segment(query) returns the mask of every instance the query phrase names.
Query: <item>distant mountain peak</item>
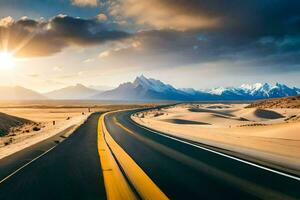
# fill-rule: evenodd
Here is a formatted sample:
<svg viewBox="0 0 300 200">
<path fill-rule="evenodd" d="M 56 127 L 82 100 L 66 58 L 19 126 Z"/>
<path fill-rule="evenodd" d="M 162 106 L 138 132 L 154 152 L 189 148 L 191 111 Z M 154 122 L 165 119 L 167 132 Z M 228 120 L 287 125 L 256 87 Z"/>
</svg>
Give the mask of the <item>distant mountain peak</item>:
<svg viewBox="0 0 300 200">
<path fill-rule="evenodd" d="M 133 82 L 134 85 L 143 84 L 141 85 L 146 84 L 147 84 L 147 80 L 148 81 L 146 77 L 143 75 L 139 76 L 137 76 Z"/>
<path fill-rule="evenodd" d="M 99 91 L 85 86 L 82 84 L 78 83 L 75 85 L 66 87 L 56 90 L 46 93 L 45 95 L 50 98 L 55 99 L 88 99 L 92 96 L 98 93 Z"/>
<path fill-rule="evenodd" d="M 78 87 L 82 87 L 87 88 L 86 86 L 80 83 L 78 83 L 74 86 Z"/>
<path fill-rule="evenodd" d="M 270 85 L 267 83 L 256 83 L 252 84 L 243 84 L 239 87 L 242 89 L 251 90 L 258 90 L 262 88 L 270 88 Z"/>
<path fill-rule="evenodd" d="M 147 80 L 147 79 L 143 74 L 141 75 L 136 77 L 136 79 Z"/>
<path fill-rule="evenodd" d="M 227 89 L 223 87 L 217 87 L 215 88 L 214 88 L 210 90 L 209 89 L 209 93 L 216 95 L 220 95 Z"/>
<path fill-rule="evenodd" d="M 0 99 L 3 100 L 36 100 L 47 99 L 46 97 L 39 93 L 21 86 L 0 86 Z"/>
<path fill-rule="evenodd" d="M 164 83 L 159 80 L 158 80 L 151 78 L 147 78 L 143 75 L 137 77 L 136 78 L 133 83 L 133 85 L 137 87 L 140 86 L 147 90 L 152 90 L 156 92 L 162 92 L 168 90 L 176 90 L 171 85 L 167 84 Z"/>
</svg>

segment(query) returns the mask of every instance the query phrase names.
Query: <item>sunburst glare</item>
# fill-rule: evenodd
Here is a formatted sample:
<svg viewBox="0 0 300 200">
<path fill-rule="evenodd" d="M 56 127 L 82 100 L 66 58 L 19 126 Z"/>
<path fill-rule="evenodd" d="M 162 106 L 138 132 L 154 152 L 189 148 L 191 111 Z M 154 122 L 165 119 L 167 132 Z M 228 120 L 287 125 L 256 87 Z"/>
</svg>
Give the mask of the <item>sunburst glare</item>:
<svg viewBox="0 0 300 200">
<path fill-rule="evenodd" d="M 13 55 L 12 53 L 6 52 L 0 52 L 0 69 L 3 70 L 9 70 L 14 68 L 16 64 L 16 60 Z"/>
</svg>

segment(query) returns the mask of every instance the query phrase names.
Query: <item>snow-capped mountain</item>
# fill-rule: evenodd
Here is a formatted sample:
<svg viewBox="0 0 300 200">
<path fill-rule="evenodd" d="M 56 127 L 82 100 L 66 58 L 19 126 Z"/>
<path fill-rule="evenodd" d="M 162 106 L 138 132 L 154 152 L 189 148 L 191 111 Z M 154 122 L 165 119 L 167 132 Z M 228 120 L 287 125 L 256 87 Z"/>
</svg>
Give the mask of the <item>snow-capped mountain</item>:
<svg viewBox="0 0 300 200">
<path fill-rule="evenodd" d="M 158 80 L 152 79 L 148 79 L 142 75 L 138 77 L 132 82 L 123 83 L 116 88 L 96 95 L 93 97 L 97 99 L 114 100 L 138 100 L 142 101 L 146 100 L 180 100 L 182 101 L 189 98 L 190 95 L 183 91 L 176 89 L 172 86 L 164 83 Z"/>
<path fill-rule="evenodd" d="M 300 89 L 296 88 L 291 88 L 283 84 L 276 83 L 276 85 L 271 85 L 267 83 L 261 84 L 263 83 L 257 83 L 253 84 L 244 84 L 239 87 L 226 87 L 228 88 L 221 87 L 212 89 L 207 91 L 208 93 L 217 95 L 221 98 L 223 99 L 242 100 L 249 100 L 258 99 L 273 98 L 289 96 L 295 96 L 299 94 L 300 94 Z"/>
<path fill-rule="evenodd" d="M 180 90 L 191 95 L 196 95 L 198 91 L 192 88 L 182 88 L 178 89 Z"/>
<path fill-rule="evenodd" d="M 169 84 L 166 84 L 161 81 L 146 77 L 142 75 L 137 77 L 133 82 L 128 82 L 121 84 L 116 88 L 102 92 L 85 86 L 80 84 L 63 88 L 44 94 L 39 93 L 19 86 L 11 87 L 0 86 L 0 94 L 1 92 L 0 100 L 12 100 L 16 99 L 21 100 L 59 99 L 89 99 L 106 100 L 129 101 L 152 101 L 159 100 L 182 101 L 215 101 L 232 100 L 230 101 L 239 100 L 253 100 L 262 99 L 283 97 L 300 95 L 300 89 L 295 87 L 289 87 L 283 84 L 277 83 L 273 85 L 267 83 L 245 84 L 238 87 L 219 87 L 207 90 L 196 90 L 192 88 L 188 88 L 178 89 Z"/>
<path fill-rule="evenodd" d="M 96 95 L 92 98 L 108 100 L 124 100 L 128 101 L 133 100 L 147 101 L 156 100 L 164 100 L 187 101 L 199 101 L 222 100 L 251 100 L 282 97 L 289 96 L 295 96 L 300 94 L 300 88 L 291 88 L 283 84 L 271 85 L 267 83 L 264 84 L 258 83 L 252 85 L 248 84 L 244 84 L 239 87 L 221 87 L 215 88 L 208 90 L 196 90 L 192 88 L 177 89 L 170 85 L 157 80 L 151 78 L 147 78 L 143 75 L 138 77 L 132 82 L 123 83 L 116 88 Z"/>
<path fill-rule="evenodd" d="M 173 86 L 172 86 L 168 84 L 165 84 L 159 80 L 156 80 L 151 78 L 147 79 L 144 75 L 140 75 L 142 76 L 137 77 L 133 83 L 134 86 L 136 87 L 140 86 L 144 88 L 145 89 L 152 90 L 156 92 L 177 91 L 176 90 Z"/>
</svg>

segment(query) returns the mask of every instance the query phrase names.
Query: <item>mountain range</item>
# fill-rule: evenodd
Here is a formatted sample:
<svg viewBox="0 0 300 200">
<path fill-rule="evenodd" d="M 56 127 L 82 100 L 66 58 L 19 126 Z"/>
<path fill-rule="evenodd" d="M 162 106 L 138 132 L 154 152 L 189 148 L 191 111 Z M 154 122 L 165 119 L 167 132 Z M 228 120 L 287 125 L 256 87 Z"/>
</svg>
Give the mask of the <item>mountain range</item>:
<svg viewBox="0 0 300 200">
<path fill-rule="evenodd" d="M 244 84 L 239 87 L 219 87 L 206 90 L 196 90 L 192 88 L 187 88 L 179 89 L 155 79 L 145 77 L 142 75 L 137 77 L 133 82 L 128 82 L 121 84 L 115 89 L 104 91 L 99 91 L 80 84 L 75 85 L 56 90 L 43 94 L 18 86 L 12 87 L 0 87 L 0 94 L 1 92 L 0 100 L 16 99 L 21 100 L 60 99 L 83 99 L 106 100 L 131 101 L 154 101 L 158 100 L 177 101 L 195 101 L 240 100 L 253 100 L 282 97 L 291 96 L 295 96 L 300 94 L 300 89 L 295 87 L 289 87 L 283 84 L 277 83 L 273 85 L 266 83 L 262 84 L 258 83 L 252 85 L 248 84 Z"/>
<path fill-rule="evenodd" d="M 0 100 L 31 100 L 35 99 L 36 100 L 40 100 L 47 99 L 45 96 L 39 93 L 29 89 L 19 86 L 0 86 Z"/>
<path fill-rule="evenodd" d="M 78 84 L 74 86 L 69 86 L 64 88 L 52 91 L 44 94 L 47 98 L 52 99 L 67 99 L 65 100 L 72 99 L 86 99 L 91 97 L 94 95 L 95 95 L 100 92 L 100 91 L 90 88 L 87 87 L 81 84 Z"/>
<path fill-rule="evenodd" d="M 177 89 L 170 85 L 157 80 L 151 78 L 147 78 L 143 75 L 138 77 L 132 82 L 123 83 L 116 88 L 112 90 L 106 91 L 92 97 L 96 99 L 113 100 L 125 100 L 129 101 L 136 100 L 142 101 L 161 100 L 188 101 L 203 101 L 226 100 L 254 100 L 261 99 L 282 97 L 289 96 L 295 96 L 300 94 L 300 89 L 295 87 L 291 88 L 283 84 L 276 83 L 276 85 L 271 85 L 267 83 L 264 84 L 258 83 L 252 85 L 244 84 L 239 87 L 220 87 L 207 90 L 196 90 L 192 88 Z"/>
</svg>

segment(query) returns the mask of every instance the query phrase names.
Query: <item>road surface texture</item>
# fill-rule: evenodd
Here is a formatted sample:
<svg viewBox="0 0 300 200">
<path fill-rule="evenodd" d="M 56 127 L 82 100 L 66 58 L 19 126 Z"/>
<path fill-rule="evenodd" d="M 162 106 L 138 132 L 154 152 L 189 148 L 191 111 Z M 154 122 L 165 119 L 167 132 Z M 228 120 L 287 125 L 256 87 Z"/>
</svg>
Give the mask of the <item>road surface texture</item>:
<svg viewBox="0 0 300 200">
<path fill-rule="evenodd" d="M 120 145 L 166 195 L 171 199 L 273 199 L 300 199 L 300 181 L 299 177 L 280 172 L 233 157 L 222 154 L 202 147 L 201 144 L 195 144 L 184 141 L 180 141 L 151 130 L 140 126 L 131 120 L 130 115 L 137 111 L 125 111 L 107 114 L 104 120 L 106 128 L 115 141 Z"/>
<path fill-rule="evenodd" d="M 81 126 L 69 137 L 63 141 L 60 133 L 55 136 L 12 155 L 0 160 L 0 200 L 11 200 L 18 199 L 30 200 L 77 199 L 96 200 L 106 199 L 105 191 L 98 152 L 97 147 L 97 125 L 100 114 L 92 114 L 85 123 Z M 29 161 L 30 163 L 26 165 Z M 5 179 L 8 175 L 9 177 Z"/>
<path fill-rule="evenodd" d="M 118 144 L 168 198 L 173 199 L 240 199 L 244 200 L 251 199 L 300 199 L 300 180 L 297 176 L 278 171 L 228 155 L 198 143 L 193 143 L 166 135 L 141 126 L 132 121 L 130 117 L 136 110 L 108 113 L 104 118 L 104 125 L 114 141 Z M 69 137 L 64 139 L 62 133 L 5 158 L 0 160 L 0 200 L 6 200 L 23 199 L 27 200 L 46 199 L 107 199 L 98 151 L 97 127 L 100 113 L 93 115 Z M 127 179 L 127 183 L 132 187 L 131 179 Z M 117 153 L 115 159 L 118 160 Z"/>
</svg>

